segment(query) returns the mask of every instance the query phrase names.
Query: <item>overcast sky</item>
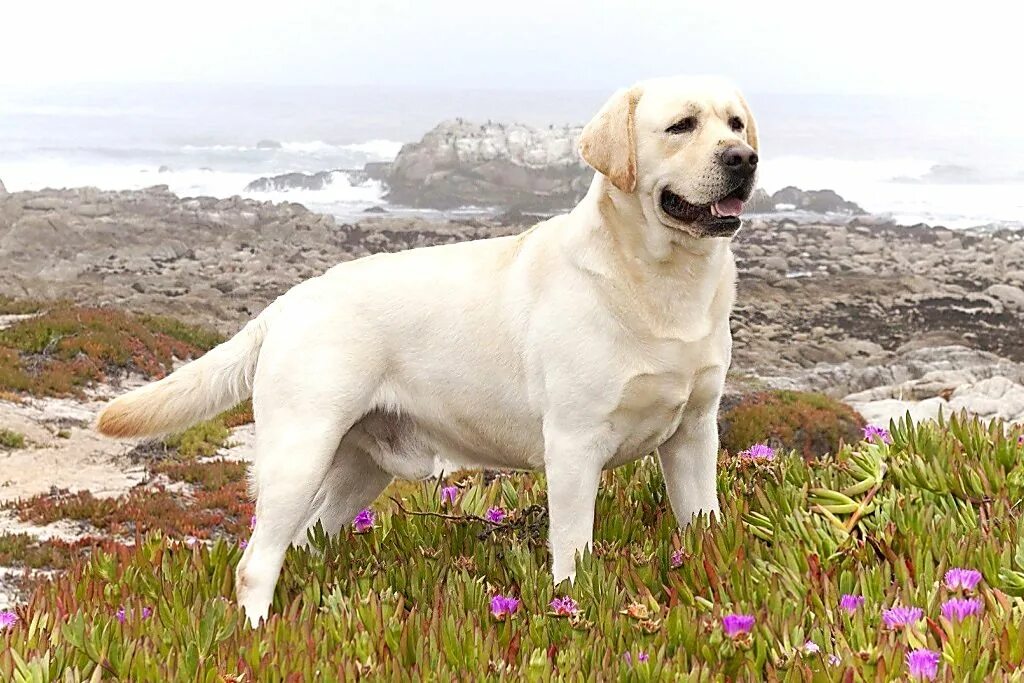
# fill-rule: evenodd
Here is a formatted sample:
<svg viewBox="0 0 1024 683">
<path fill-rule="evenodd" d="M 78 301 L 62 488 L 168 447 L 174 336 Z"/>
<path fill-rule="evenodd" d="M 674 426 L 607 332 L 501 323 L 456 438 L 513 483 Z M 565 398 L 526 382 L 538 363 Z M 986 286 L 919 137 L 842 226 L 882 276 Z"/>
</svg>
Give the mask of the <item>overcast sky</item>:
<svg viewBox="0 0 1024 683">
<path fill-rule="evenodd" d="M 158 3 L 151 0 L 4 0 L 0 16 L 0 83 L 37 85 L 100 82 L 173 82 L 374 85 L 517 89 L 611 89 L 643 77 L 675 73 L 715 73 L 728 75 L 749 91 L 770 92 L 919 93 L 1020 98 L 1020 43 L 1022 10 L 1011 0 L 956 3 L 958 14 L 950 13 L 937 1 L 792 2 L 732 0 L 636 0 L 632 2 L 447 0 L 176 0 Z"/>
</svg>

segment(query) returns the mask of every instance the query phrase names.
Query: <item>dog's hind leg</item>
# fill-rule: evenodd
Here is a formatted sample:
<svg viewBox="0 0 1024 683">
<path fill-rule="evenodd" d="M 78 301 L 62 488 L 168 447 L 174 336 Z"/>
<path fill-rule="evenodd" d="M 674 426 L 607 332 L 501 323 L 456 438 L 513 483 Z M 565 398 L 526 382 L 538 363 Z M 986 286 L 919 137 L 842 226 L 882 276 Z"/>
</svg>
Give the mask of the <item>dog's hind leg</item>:
<svg viewBox="0 0 1024 683">
<path fill-rule="evenodd" d="M 337 451 L 330 469 L 314 500 L 313 507 L 314 511 L 300 528 L 292 544 L 304 547 L 308 542 L 307 532 L 319 522 L 328 537 L 336 535 L 347 525 L 351 523 L 357 514 L 375 500 L 393 479 L 392 475 L 379 467 L 369 454 L 343 441 Z"/>
<path fill-rule="evenodd" d="M 342 438 L 368 409 L 376 384 L 374 374 L 345 369 L 360 367 L 327 351 L 316 356 L 308 352 L 303 358 L 309 365 L 297 368 L 283 362 L 277 367 L 267 366 L 263 378 L 258 373 L 254 398 L 257 450 L 254 466 L 257 523 L 236 572 L 237 598 L 252 626 L 267 617 L 277 581 L 287 549 L 306 527 L 315 510 L 314 505 L 329 476 L 340 476 L 341 481 L 350 481 L 362 471 L 348 465 L 336 475 L 331 474 Z M 363 496 L 352 496 L 351 505 L 361 502 Z M 378 474 L 372 480 L 379 482 L 384 478 Z M 342 504 L 339 513 L 348 511 Z"/>
</svg>

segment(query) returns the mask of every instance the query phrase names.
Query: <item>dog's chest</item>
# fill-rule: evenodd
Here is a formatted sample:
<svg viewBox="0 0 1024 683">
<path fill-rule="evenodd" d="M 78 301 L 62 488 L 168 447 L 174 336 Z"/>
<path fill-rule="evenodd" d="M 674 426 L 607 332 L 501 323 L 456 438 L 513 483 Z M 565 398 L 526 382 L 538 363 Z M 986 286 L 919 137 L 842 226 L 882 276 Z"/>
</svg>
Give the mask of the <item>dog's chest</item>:
<svg viewBox="0 0 1024 683">
<path fill-rule="evenodd" d="M 652 452 L 678 429 L 694 388 L 694 382 L 704 356 L 703 349 L 687 346 L 674 346 L 675 354 L 647 360 L 641 370 L 625 376 L 609 421 L 620 442 L 609 464 L 614 466 L 637 459 Z"/>
</svg>

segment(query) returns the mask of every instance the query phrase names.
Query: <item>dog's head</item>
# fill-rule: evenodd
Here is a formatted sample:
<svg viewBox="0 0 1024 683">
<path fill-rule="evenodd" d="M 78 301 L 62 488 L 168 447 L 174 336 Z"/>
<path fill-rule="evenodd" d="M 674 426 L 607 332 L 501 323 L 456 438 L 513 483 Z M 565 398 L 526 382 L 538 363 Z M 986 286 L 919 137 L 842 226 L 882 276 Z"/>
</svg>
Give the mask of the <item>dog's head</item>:
<svg viewBox="0 0 1024 683">
<path fill-rule="evenodd" d="M 583 128 L 579 149 L 585 161 L 609 179 L 622 192 L 636 195 L 647 219 L 697 237 L 730 237 L 740 228 L 743 205 L 754 189 L 758 155 L 756 124 L 745 101 L 736 88 L 718 79 L 677 77 L 645 81 L 613 95 L 594 118 Z"/>
</svg>

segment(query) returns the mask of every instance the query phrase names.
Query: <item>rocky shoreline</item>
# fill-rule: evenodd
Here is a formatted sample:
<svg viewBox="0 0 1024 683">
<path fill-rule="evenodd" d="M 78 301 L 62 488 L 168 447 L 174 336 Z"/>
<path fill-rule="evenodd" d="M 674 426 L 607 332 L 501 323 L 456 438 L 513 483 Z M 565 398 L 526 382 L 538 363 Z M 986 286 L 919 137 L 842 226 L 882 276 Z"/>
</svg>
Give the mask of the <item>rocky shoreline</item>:
<svg viewBox="0 0 1024 683">
<path fill-rule="evenodd" d="M 1024 342 L 1019 321 L 1024 305 L 1024 235 L 1021 231 L 954 231 L 939 227 L 898 226 L 878 217 L 794 213 L 753 216 L 733 242 L 740 273 L 738 301 L 734 317 L 734 385 L 807 388 L 846 398 L 871 413 L 868 403 L 912 397 L 915 402 L 944 396 L 948 406 L 966 406 L 972 386 L 983 383 L 979 400 L 1020 406 L 1010 418 L 1024 417 Z M 0 294 L 18 298 L 68 298 L 77 302 L 173 315 L 230 333 L 289 287 L 338 263 L 368 254 L 521 232 L 537 219 L 510 213 L 501 218 L 452 220 L 376 215 L 346 224 L 293 203 L 271 203 L 239 198 L 180 198 L 161 186 L 138 191 L 102 191 L 90 188 L 0 194 Z M 893 404 L 893 411 L 910 405 Z"/>
</svg>

